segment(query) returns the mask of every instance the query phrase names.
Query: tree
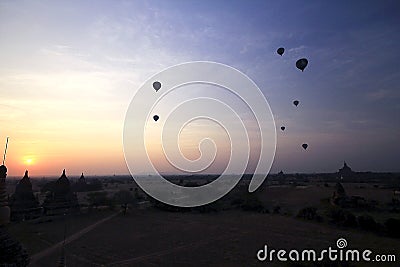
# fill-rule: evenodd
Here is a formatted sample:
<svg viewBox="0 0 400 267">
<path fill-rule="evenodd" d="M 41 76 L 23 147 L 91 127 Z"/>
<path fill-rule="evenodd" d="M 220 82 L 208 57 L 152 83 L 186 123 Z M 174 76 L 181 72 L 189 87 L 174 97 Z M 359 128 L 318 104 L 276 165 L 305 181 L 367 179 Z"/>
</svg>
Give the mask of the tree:
<svg viewBox="0 0 400 267">
<path fill-rule="evenodd" d="M 247 211 L 265 212 L 265 208 L 263 204 L 255 194 L 246 193 L 244 197 L 244 200 L 241 206 L 242 210 Z"/>
<path fill-rule="evenodd" d="M 96 208 L 97 210 L 98 206 L 105 205 L 106 205 L 109 203 L 109 199 L 107 197 L 107 192 L 103 191 L 99 191 L 101 192 L 94 192 L 90 193 L 87 195 L 87 199 L 89 203 L 89 205 Z"/>
<path fill-rule="evenodd" d="M 124 215 L 126 214 L 127 208 L 129 204 L 136 204 L 136 200 L 134 196 L 128 191 L 124 190 L 121 190 L 116 193 L 115 192 L 114 199 L 115 203 L 119 204 L 123 207 L 124 211 Z"/>
<path fill-rule="evenodd" d="M 139 191 L 137 187 L 134 189 L 134 197 L 135 197 L 137 201 L 141 201 L 145 198 L 139 193 Z"/>
</svg>

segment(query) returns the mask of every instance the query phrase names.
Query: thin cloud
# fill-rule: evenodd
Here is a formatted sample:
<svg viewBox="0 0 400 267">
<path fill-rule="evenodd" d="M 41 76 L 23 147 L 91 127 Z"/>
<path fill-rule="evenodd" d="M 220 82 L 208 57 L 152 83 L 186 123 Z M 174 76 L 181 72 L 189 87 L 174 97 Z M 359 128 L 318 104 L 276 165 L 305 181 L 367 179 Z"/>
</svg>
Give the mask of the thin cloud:
<svg viewBox="0 0 400 267">
<path fill-rule="evenodd" d="M 307 48 L 305 45 L 302 45 L 297 47 L 291 48 L 289 49 L 288 52 L 299 53 Z"/>
<path fill-rule="evenodd" d="M 368 92 L 366 95 L 367 100 L 373 101 L 377 101 L 385 99 L 396 98 L 398 98 L 400 95 L 395 93 L 391 90 L 385 89 L 379 89 L 379 90 Z"/>
</svg>

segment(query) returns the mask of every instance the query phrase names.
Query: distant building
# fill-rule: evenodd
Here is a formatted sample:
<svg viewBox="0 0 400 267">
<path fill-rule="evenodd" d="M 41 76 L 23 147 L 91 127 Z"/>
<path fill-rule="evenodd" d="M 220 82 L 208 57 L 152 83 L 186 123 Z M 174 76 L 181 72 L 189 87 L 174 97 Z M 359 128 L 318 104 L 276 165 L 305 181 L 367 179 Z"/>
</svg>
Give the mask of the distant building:
<svg viewBox="0 0 400 267">
<path fill-rule="evenodd" d="M 81 184 L 86 185 L 86 180 L 83 173 L 82 172 L 80 179 L 79 177 L 78 183 Z"/>
<path fill-rule="evenodd" d="M 79 211 L 79 206 L 76 194 L 71 190 L 70 182 L 65 173 L 65 168 L 61 176 L 57 181 L 52 189 L 47 195 L 44 201 L 43 206 L 46 215 L 52 215 L 69 213 L 73 213 Z"/>
<path fill-rule="evenodd" d="M 354 174 L 354 173 L 350 167 L 349 167 L 345 161 L 344 160 L 344 164 L 343 167 L 339 169 L 338 173 L 338 177 L 341 179 L 351 178 Z"/>
<path fill-rule="evenodd" d="M 16 187 L 15 192 L 11 197 L 10 201 L 11 215 L 11 220 L 17 221 L 40 217 L 42 209 L 39 206 L 38 200 L 35 197 L 32 190 L 32 185 L 30 179 L 28 175 L 28 171 L 25 171 L 25 175 L 19 182 Z"/>
<path fill-rule="evenodd" d="M 73 187 L 73 191 L 78 192 L 83 192 L 88 191 L 88 185 L 85 178 L 83 173 L 82 172 L 81 176 L 76 184 L 75 183 Z"/>
<path fill-rule="evenodd" d="M 77 192 L 85 192 L 102 190 L 103 189 L 103 185 L 101 181 L 98 179 L 90 179 L 92 180 L 88 183 L 83 173 L 82 172 L 81 176 L 76 183 L 71 184 L 72 191 Z"/>
</svg>

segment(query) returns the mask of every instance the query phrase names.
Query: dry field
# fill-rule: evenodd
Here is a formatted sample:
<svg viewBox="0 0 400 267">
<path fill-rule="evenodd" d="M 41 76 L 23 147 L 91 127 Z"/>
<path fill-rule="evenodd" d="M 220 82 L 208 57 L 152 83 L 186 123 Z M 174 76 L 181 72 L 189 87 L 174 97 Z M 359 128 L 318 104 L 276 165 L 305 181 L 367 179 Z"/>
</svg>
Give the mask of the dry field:
<svg viewBox="0 0 400 267">
<path fill-rule="evenodd" d="M 281 206 L 283 212 L 286 212 L 293 215 L 296 215 L 298 210 L 304 207 L 311 206 L 319 207 L 325 201 L 332 196 L 335 188 L 335 183 L 328 183 L 329 187 L 325 187 L 324 184 L 310 184 L 306 186 L 268 186 L 262 191 L 258 193 L 258 197 L 269 207 L 277 205 Z M 343 183 L 343 187 L 344 187 L 348 196 L 359 196 L 364 198 L 367 200 L 375 200 L 382 204 L 391 202 L 393 195 L 393 191 L 390 189 L 375 188 L 373 185 L 361 183 Z"/>
<path fill-rule="evenodd" d="M 144 210 L 132 209 L 125 217 L 121 214 L 97 226 L 66 245 L 67 266 L 246 266 L 316 266 L 309 264 L 296 265 L 278 262 L 259 262 L 256 258 L 256 254 L 266 243 L 270 249 L 314 249 L 318 251 L 330 247 L 336 248 L 336 240 L 341 237 L 347 240 L 348 248 L 371 249 L 374 253 L 385 254 L 395 254 L 399 263 L 400 240 L 383 236 L 370 232 L 363 231 L 358 228 L 340 228 L 325 221 L 321 223 L 302 220 L 294 217 L 300 209 L 309 206 L 314 206 L 322 210 L 329 205 L 326 201 L 333 193 L 334 184 L 330 183 L 328 188 L 322 184 L 312 184 L 305 186 L 270 186 L 257 192 L 258 197 L 270 211 L 278 204 L 281 208 L 280 214 L 269 214 L 230 210 L 202 214 L 197 212 L 180 213 L 163 211 L 151 208 Z M 95 211 L 67 218 L 55 218 L 51 221 L 37 224 L 28 222 L 9 225 L 10 232 L 24 244 L 32 256 L 52 246 L 63 239 L 64 228 L 67 221 L 67 237 L 111 215 L 112 211 Z M 366 184 L 343 184 L 348 195 L 356 195 L 383 203 L 391 202 L 393 194 L 392 190 L 379 188 Z M 40 258 L 32 266 L 56 266 L 61 254 L 61 248 L 57 249 Z M 111 195 L 114 191 L 132 188 L 133 184 L 121 184 L 106 187 L 106 191 Z M 399 264 L 371 264 L 367 265 L 358 263 L 344 266 L 399 266 Z M 389 213 L 390 217 L 399 218 L 399 214 Z M 81 200 L 85 199 L 85 194 L 80 194 Z"/>
<path fill-rule="evenodd" d="M 349 248 L 370 249 L 376 253 L 399 255 L 400 240 L 379 236 L 375 234 L 356 230 L 342 230 L 323 224 L 304 221 L 281 215 L 260 214 L 237 211 L 226 211 L 207 214 L 185 213 L 174 213 L 155 210 L 133 211 L 126 216 L 120 215 L 100 225 L 80 238 L 66 245 L 67 266 L 262 266 L 268 264 L 257 262 L 256 253 L 265 244 L 272 248 L 301 249 L 307 248 L 320 249 L 334 247 L 338 238 L 342 237 L 347 239 Z M 36 266 L 54 266 L 60 256 L 59 250 L 38 261 Z M 275 262 L 272 266 L 291 266 Z M 385 264 L 381 266 L 391 266 Z"/>
</svg>

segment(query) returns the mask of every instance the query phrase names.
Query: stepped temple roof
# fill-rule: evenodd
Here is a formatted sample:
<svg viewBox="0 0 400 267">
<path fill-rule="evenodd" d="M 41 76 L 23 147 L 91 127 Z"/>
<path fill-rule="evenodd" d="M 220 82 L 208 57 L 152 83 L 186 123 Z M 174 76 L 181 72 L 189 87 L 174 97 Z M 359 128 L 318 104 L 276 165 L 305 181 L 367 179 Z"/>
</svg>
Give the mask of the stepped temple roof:
<svg viewBox="0 0 400 267">
<path fill-rule="evenodd" d="M 39 204 L 33 193 L 32 186 L 30 179 L 28 175 L 28 171 L 25 171 L 25 175 L 19 182 L 16 187 L 15 192 L 11 197 L 10 202 L 11 212 L 11 216 L 12 220 L 17 221 L 32 218 L 38 217 L 41 213 L 41 209 L 38 204 Z"/>
<path fill-rule="evenodd" d="M 79 206 L 76 194 L 72 193 L 71 185 L 69 179 L 67 178 L 65 168 L 60 178 L 56 181 L 53 189 L 51 193 L 47 195 L 43 204 L 46 213 L 52 213 L 56 214 L 60 213 L 68 213 L 79 210 Z"/>
<path fill-rule="evenodd" d="M 338 174 L 339 174 L 339 178 L 343 179 L 344 178 L 348 178 L 354 174 L 354 173 L 350 167 L 349 167 L 345 161 L 344 162 L 344 163 L 343 167 L 339 169 Z"/>
</svg>

